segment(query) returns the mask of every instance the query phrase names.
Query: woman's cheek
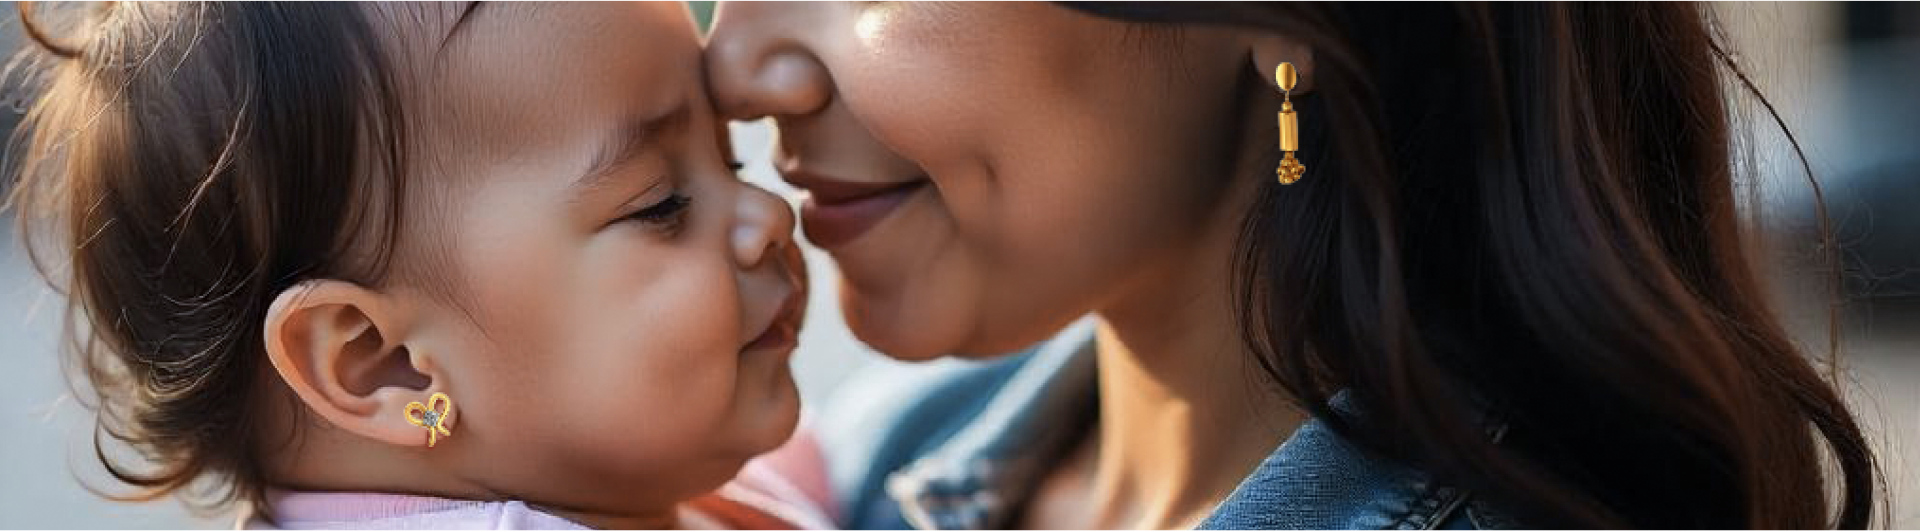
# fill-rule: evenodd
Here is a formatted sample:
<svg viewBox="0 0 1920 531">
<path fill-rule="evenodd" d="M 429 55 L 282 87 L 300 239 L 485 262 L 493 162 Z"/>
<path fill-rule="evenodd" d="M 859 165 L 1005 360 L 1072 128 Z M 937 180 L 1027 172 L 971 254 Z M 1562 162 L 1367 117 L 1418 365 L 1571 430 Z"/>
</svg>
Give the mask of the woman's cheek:
<svg viewBox="0 0 1920 531">
<path fill-rule="evenodd" d="M 902 157 L 927 165 L 940 163 L 945 151 L 973 151 L 982 132 L 975 124 L 992 121 L 997 107 L 1013 101 L 996 92 L 1009 81 L 991 67 L 985 68 L 979 58 L 1008 53 L 974 36 L 951 31 L 960 21 L 938 19 L 930 9 L 911 7 L 891 9 L 898 13 L 859 40 L 859 46 L 844 53 L 825 57 L 836 78 L 835 89 L 857 121 L 875 137 Z M 870 9 L 863 23 L 873 20 Z M 963 13 L 951 16 L 968 17 Z"/>
</svg>

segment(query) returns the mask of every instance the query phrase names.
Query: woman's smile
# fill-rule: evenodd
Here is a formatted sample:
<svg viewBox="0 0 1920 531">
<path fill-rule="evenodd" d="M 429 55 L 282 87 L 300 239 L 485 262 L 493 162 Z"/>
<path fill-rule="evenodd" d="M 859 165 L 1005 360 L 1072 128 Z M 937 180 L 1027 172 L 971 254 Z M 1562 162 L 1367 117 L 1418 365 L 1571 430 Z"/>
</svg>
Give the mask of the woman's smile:
<svg viewBox="0 0 1920 531">
<path fill-rule="evenodd" d="M 854 240 L 882 221 L 929 181 L 923 177 L 903 182 L 869 183 L 854 182 L 797 171 L 783 173 L 784 180 L 808 192 L 801 206 L 802 229 L 809 241 L 824 249 L 831 249 Z"/>
</svg>

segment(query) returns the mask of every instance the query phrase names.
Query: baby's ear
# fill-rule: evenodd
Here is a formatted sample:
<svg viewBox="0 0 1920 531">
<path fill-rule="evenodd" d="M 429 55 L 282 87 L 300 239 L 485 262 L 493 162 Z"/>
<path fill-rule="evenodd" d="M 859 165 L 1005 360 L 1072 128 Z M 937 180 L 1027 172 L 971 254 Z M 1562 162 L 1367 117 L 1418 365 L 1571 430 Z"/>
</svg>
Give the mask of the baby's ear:
<svg viewBox="0 0 1920 531">
<path fill-rule="evenodd" d="M 281 291 L 269 309 L 263 329 L 266 351 L 276 372 L 308 408 L 334 427 L 374 440 L 402 446 L 427 445 L 427 431 L 409 422 L 406 410 L 408 402 L 428 402 L 431 395 L 447 385 L 430 363 L 402 342 L 410 319 L 391 297 L 342 280 L 310 280 Z"/>
</svg>

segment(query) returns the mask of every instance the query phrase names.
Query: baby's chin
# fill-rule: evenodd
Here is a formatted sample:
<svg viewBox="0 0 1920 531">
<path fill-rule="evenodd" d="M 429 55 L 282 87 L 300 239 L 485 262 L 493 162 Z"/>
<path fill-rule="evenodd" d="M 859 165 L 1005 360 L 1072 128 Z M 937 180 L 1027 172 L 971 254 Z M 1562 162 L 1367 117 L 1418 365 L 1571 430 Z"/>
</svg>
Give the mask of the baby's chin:
<svg viewBox="0 0 1920 531">
<path fill-rule="evenodd" d="M 785 341 L 771 349 L 744 352 L 736 370 L 734 397 L 731 413 L 738 431 L 756 447 L 780 445 L 790 436 L 797 425 L 801 407 L 799 394 L 791 366 L 806 311 L 806 293 L 803 285 L 794 296 L 797 301 L 789 314 L 772 326 L 784 329 Z"/>
<path fill-rule="evenodd" d="M 767 389 L 751 401 L 743 401 L 735 406 L 731 435 L 728 439 L 732 445 L 714 445 L 714 454 L 706 457 L 716 466 L 700 473 L 706 478 L 698 493 L 709 493 L 731 481 L 752 459 L 787 445 L 801 422 L 801 394 L 788 375 L 784 383 L 776 389 Z"/>
<path fill-rule="evenodd" d="M 734 415 L 743 450 L 754 456 L 777 448 L 791 438 L 799 423 L 801 406 L 799 393 L 789 365 L 784 361 L 758 371 L 743 368 L 736 396 Z"/>
<path fill-rule="evenodd" d="M 749 460 L 777 449 L 792 439 L 801 419 L 801 395 L 785 360 L 764 366 L 743 363 L 733 383 L 733 400 L 724 413 L 726 418 L 672 437 L 672 441 L 643 454 L 632 454 L 631 468 L 621 468 L 618 474 L 643 483 L 658 483 L 660 475 L 674 475 L 680 494 L 701 495 L 731 480 Z M 619 450 L 637 450 L 630 445 Z"/>
<path fill-rule="evenodd" d="M 671 490 L 683 499 L 711 492 L 736 477 L 749 461 L 779 448 L 792 438 L 800 419 L 800 398 L 789 375 L 785 384 L 749 392 L 743 388 L 737 395 L 733 413 L 725 423 L 693 443 L 691 438 L 676 445 L 675 456 L 668 457 L 657 454 L 648 457 L 648 465 L 620 470 L 618 476 L 632 479 L 635 489 L 658 489 L 663 476 L 675 478 Z"/>
</svg>

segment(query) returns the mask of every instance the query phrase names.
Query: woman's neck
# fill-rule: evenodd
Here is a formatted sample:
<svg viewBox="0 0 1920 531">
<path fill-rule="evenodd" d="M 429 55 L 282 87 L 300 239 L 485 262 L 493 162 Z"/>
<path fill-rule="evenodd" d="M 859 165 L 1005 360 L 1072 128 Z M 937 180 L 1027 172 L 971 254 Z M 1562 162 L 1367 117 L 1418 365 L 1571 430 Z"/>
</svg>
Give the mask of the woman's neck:
<svg viewBox="0 0 1920 531">
<path fill-rule="evenodd" d="M 1239 331 L 1240 319 L 1235 314 L 1230 262 L 1234 230 L 1213 230 L 1214 237 L 1179 252 L 1178 265 L 1145 277 L 1102 312 L 1097 338 L 1100 421 L 1084 454 L 1094 461 L 1088 491 L 1096 527 L 1151 528 L 1191 527 L 1205 516 L 1299 425 L 1305 417 L 1266 384 Z"/>
</svg>

